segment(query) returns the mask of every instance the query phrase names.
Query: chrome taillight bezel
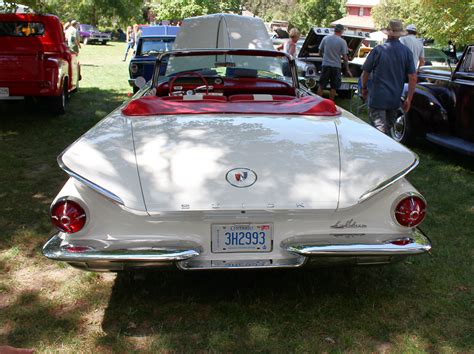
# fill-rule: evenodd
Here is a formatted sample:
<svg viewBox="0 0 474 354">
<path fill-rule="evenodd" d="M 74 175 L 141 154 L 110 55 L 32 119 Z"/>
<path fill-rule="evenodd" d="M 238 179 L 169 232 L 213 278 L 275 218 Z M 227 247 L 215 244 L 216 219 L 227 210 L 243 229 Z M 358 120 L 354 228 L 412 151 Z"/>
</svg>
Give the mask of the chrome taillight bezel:
<svg viewBox="0 0 474 354">
<path fill-rule="evenodd" d="M 403 193 L 396 198 L 392 204 L 391 211 L 392 220 L 397 226 L 410 229 L 418 226 L 423 223 L 426 218 L 426 210 L 428 206 L 426 199 L 419 193 L 413 192 L 405 192 L 407 193 Z M 415 225 L 409 226 L 403 225 L 398 222 L 396 215 L 396 209 L 399 203 L 403 200 L 411 197 L 415 197 L 419 198 L 424 202 L 425 206 L 425 215 L 422 220 L 422 221 Z"/>
<path fill-rule="evenodd" d="M 49 213 L 50 220 L 52 220 L 53 216 L 52 211 L 53 213 L 53 208 L 59 203 L 70 201 L 71 201 L 77 204 L 83 209 L 85 216 L 86 221 L 81 229 L 75 232 L 68 232 L 60 228 L 53 224 L 54 227 L 61 232 L 71 235 L 79 233 L 85 229 L 88 225 L 90 221 L 90 214 L 88 209 L 81 199 L 72 196 L 64 196 L 53 201 L 50 206 Z"/>
</svg>

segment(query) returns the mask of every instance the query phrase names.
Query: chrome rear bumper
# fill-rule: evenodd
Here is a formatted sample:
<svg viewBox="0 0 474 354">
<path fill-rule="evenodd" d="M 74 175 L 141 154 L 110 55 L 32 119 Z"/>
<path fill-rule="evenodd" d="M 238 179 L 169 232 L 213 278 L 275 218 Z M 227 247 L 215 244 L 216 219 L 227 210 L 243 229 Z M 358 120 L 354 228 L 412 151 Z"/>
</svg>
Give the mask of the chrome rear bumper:
<svg viewBox="0 0 474 354">
<path fill-rule="evenodd" d="M 61 233 L 54 234 L 43 247 L 43 254 L 48 258 L 58 261 L 64 261 L 77 268 L 94 271 L 117 271 L 129 269 L 161 268 L 167 267 L 184 270 L 229 269 L 286 268 L 295 268 L 303 266 L 319 266 L 344 264 L 356 265 L 386 264 L 395 262 L 405 257 L 429 252 L 431 248 L 431 243 L 428 237 L 419 229 L 413 229 L 406 235 L 395 235 L 389 240 L 407 240 L 407 244 L 379 243 L 370 244 L 364 243 L 343 243 L 333 244 L 323 243 L 315 237 L 305 236 L 289 238 L 280 243 L 280 247 L 288 253 L 288 258 L 282 259 L 246 259 L 243 253 L 243 260 L 202 260 L 196 257 L 202 253 L 202 247 L 197 243 L 179 240 L 158 242 L 142 240 L 114 241 L 110 244 L 102 241 L 90 241 L 86 244 L 68 244 L 61 237 Z"/>
<path fill-rule="evenodd" d="M 201 247 L 194 243 L 186 241 L 172 242 L 168 242 L 161 244 L 150 245 L 145 242 L 141 242 L 131 247 L 129 242 L 126 248 L 120 248 L 120 242 L 115 242 L 114 247 L 104 248 L 98 250 L 91 247 L 79 245 L 73 246 L 67 244 L 63 244 L 63 240 L 60 236 L 60 232 L 51 237 L 43 247 L 42 251 L 44 256 L 53 260 L 71 262 L 126 262 L 137 263 L 141 262 L 148 263 L 171 263 L 187 259 L 198 256 L 201 252 Z M 78 252 L 78 247 L 83 247 Z"/>
<path fill-rule="evenodd" d="M 400 235 L 394 235 L 393 240 L 409 239 L 411 242 L 404 245 L 399 245 L 389 242 L 381 244 L 363 244 L 355 243 L 333 244 L 326 244 L 309 239 L 307 236 L 301 238 L 297 237 L 285 240 L 281 243 L 281 247 L 287 251 L 296 254 L 309 257 L 313 256 L 339 256 L 343 257 L 350 256 L 364 257 L 369 256 L 407 256 L 425 253 L 431 251 L 431 243 L 428 237 L 419 229 L 414 229 L 411 233 L 405 237 L 400 237 Z"/>
</svg>

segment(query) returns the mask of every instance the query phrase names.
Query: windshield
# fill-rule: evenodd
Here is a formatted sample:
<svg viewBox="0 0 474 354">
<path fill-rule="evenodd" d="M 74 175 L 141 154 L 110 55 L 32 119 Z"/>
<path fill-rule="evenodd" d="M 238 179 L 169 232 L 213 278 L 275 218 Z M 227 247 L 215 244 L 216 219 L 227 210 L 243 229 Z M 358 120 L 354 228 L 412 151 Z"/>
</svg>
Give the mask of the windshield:
<svg viewBox="0 0 474 354">
<path fill-rule="evenodd" d="M 91 25 L 80 25 L 81 30 L 86 31 L 97 31 L 99 30 L 95 27 Z"/>
<path fill-rule="evenodd" d="M 425 60 L 434 63 L 447 63 L 447 57 L 441 50 L 434 48 L 426 48 L 425 46 L 424 50 L 425 54 Z"/>
<path fill-rule="evenodd" d="M 197 71 L 204 75 L 218 75 L 223 77 L 240 78 L 263 78 L 274 79 L 289 83 L 293 83 L 292 75 L 290 69 L 290 65 L 287 57 L 282 55 L 276 56 L 243 55 L 231 53 L 233 54 L 192 55 L 192 59 L 190 56 L 178 56 L 170 55 L 168 60 L 163 60 L 160 67 L 160 76 L 171 77 L 179 73 L 190 71 Z"/>
<path fill-rule="evenodd" d="M 163 52 L 171 50 L 175 39 L 174 37 L 170 38 L 142 38 L 141 44 L 137 51 L 137 55 L 156 55 Z"/>
</svg>

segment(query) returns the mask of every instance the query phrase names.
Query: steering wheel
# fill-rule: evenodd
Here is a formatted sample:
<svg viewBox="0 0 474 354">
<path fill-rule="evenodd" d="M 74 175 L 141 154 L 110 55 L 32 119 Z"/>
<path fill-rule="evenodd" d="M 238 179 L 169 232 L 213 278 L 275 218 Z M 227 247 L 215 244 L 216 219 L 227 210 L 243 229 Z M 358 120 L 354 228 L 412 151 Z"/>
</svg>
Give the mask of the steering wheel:
<svg viewBox="0 0 474 354">
<path fill-rule="evenodd" d="M 205 87 L 206 91 L 206 95 L 209 94 L 209 86 L 208 82 L 205 77 L 201 74 L 197 72 L 190 71 L 188 72 L 184 72 L 176 74 L 169 83 L 169 96 L 173 95 L 175 81 L 179 78 L 187 76 L 194 76 L 199 78 L 203 83 Z"/>
</svg>

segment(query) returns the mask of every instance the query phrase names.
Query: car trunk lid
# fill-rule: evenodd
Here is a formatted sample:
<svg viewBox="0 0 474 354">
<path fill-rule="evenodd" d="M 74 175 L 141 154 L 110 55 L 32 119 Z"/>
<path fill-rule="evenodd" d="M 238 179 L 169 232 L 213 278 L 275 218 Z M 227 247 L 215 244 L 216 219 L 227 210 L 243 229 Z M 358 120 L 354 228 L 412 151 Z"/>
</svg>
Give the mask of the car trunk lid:
<svg viewBox="0 0 474 354">
<path fill-rule="evenodd" d="M 210 115 L 191 115 L 178 117 L 166 116 L 134 119 L 132 123 L 138 168 L 147 212 L 152 213 L 170 210 L 254 209 L 333 209 L 337 207 L 339 187 L 339 155 L 337 133 L 333 118 L 255 115 Z M 251 185 L 242 187 L 235 179 L 240 179 Z"/>
<path fill-rule="evenodd" d="M 304 58 L 305 60 L 309 58 L 313 61 L 323 61 L 319 53 L 319 46 L 322 40 L 325 36 L 333 34 L 334 30 L 331 28 L 319 28 L 315 27 L 311 28 L 299 52 L 298 57 L 300 59 Z M 368 38 L 368 32 L 364 32 L 344 31 L 342 38 L 347 42 L 348 48 L 348 59 L 352 60 L 357 53 L 360 46 L 363 40 Z"/>
</svg>

